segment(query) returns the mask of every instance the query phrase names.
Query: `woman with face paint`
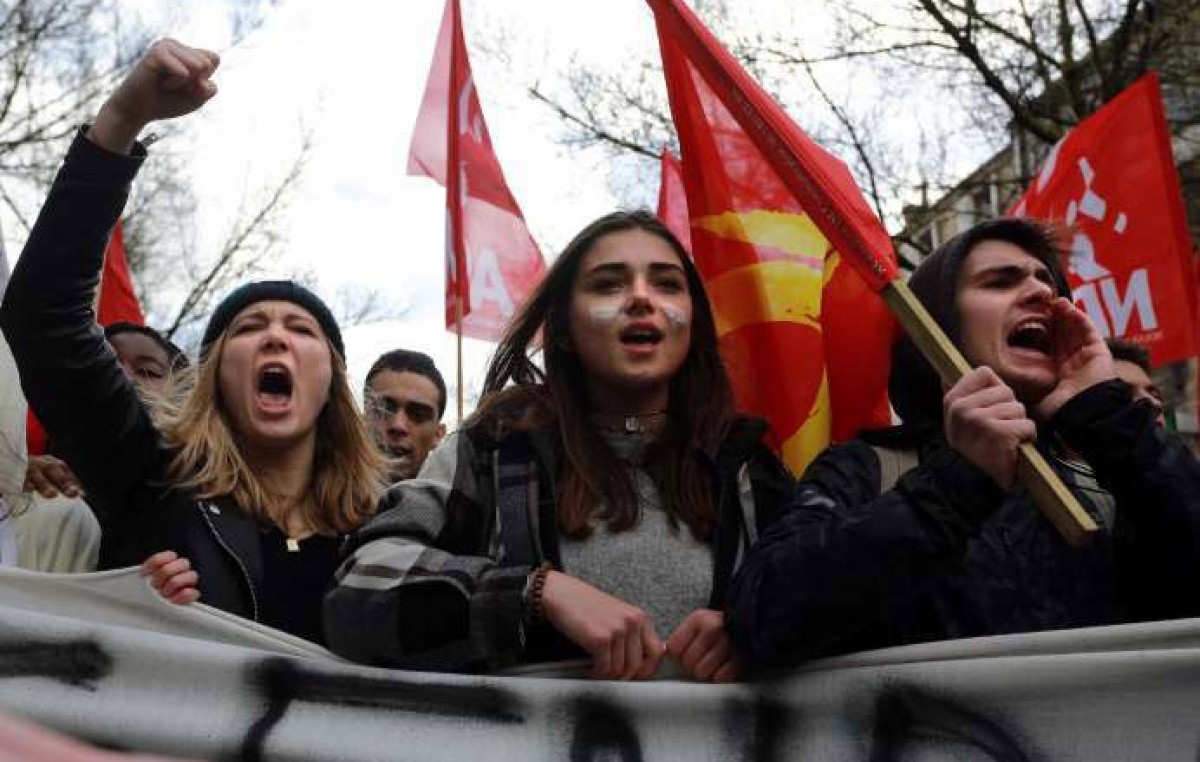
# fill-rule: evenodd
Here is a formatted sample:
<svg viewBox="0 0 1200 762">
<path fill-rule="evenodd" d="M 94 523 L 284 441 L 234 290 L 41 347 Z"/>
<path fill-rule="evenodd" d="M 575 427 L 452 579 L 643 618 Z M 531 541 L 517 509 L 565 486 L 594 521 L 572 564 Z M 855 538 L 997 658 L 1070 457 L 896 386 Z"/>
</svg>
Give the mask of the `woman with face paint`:
<svg viewBox="0 0 1200 762">
<path fill-rule="evenodd" d="M 373 512 L 382 489 L 382 461 L 367 432 L 346 379 L 343 342 L 336 320 L 319 297 L 289 281 L 257 282 L 238 288 L 215 309 L 203 335 L 199 365 L 151 406 L 142 400 L 94 320 L 92 301 L 107 242 L 146 150 L 135 138 L 148 123 L 194 111 L 215 93 L 216 54 L 164 40 L 154 44 L 72 145 L 9 283 L 0 318 L 32 407 L 92 498 L 102 531 L 101 568 L 134 565 L 155 554 L 148 568 L 159 591 L 177 602 L 200 601 L 311 640 L 321 641 L 320 598 L 336 567 L 340 536 L 359 527 Z"/>
<path fill-rule="evenodd" d="M 792 486 L 788 472 L 760 441 L 766 425 L 735 414 L 728 380 L 719 357 L 714 319 L 700 279 L 684 248 L 659 220 L 645 212 L 611 214 L 590 224 L 568 245 L 507 331 L 487 371 L 484 402 L 468 423 L 433 452 L 417 479 L 392 487 L 382 513 L 352 539 L 352 555 L 338 572 L 338 586 L 327 596 L 325 614 L 330 647 L 355 660 L 411 668 L 476 670 L 586 657 L 592 677 L 613 679 L 647 678 L 665 669 L 699 680 L 730 681 L 740 676 L 740 661 L 728 644 L 721 612 L 727 582 L 747 547 L 787 501 Z M 540 344 L 541 368 L 530 356 Z"/>
</svg>

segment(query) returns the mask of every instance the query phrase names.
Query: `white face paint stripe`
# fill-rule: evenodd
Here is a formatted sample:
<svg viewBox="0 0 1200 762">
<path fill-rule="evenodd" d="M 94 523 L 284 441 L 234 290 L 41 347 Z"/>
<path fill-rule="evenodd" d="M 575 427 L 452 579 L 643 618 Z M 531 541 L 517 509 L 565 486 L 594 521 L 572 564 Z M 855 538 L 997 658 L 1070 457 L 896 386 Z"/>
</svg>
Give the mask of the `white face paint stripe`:
<svg viewBox="0 0 1200 762">
<path fill-rule="evenodd" d="M 588 314 L 592 321 L 599 323 L 609 323 L 618 320 L 623 312 L 623 306 L 593 306 L 588 309 Z M 663 305 L 661 309 L 671 327 L 680 328 L 687 326 L 689 321 L 683 309 L 669 305 Z"/>
<path fill-rule="evenodd" d="M 662 308 L 664 314 L 670 324 L 674 327 L 681 328 L 687 325 L 689 321 L 683 310 L 679 308 L 667 305 Z"/>
<path fill-rule="evenodd" d="M 607 306 L 602 305 L 590 307 L 588 311 L 590 318 L 595 322 L 602 322 L 606 323 L 616 321 L 620 316 L 623 308 L 619 305 Z"/>
</svg>

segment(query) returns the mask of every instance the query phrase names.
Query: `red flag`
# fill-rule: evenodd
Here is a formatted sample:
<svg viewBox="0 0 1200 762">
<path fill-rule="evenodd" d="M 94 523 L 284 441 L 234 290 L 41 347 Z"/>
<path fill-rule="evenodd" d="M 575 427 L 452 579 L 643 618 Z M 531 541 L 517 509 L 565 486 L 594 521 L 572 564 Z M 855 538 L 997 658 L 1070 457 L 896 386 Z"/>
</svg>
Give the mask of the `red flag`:
<svg viewBox="0 0 1200 762">
<path fill-rule="evenodd" d="M 44 429 L 35 416 L 32 410 L 27 410 L 26 423 L 26 447 L 28 454 L 32 456 L 45 454 L 47 449 L 48 439 Z"/>
<path fill-rule="evenodd" d="M 134 289 L 126 258 L 122 226 L 119 220 L 112 233 L 106 250 L 97 305 L 97 321 L 102 327 L 117 322 L 128 322 L 144 326 L 145 320 Z"/>
<path fill-rule="evenodd" d="M 687 250 L 691 252 L 691 243 L 690 222 L 688 214 L 686 192 L 684 185 L 682 170 L 679 159 L 671 153 L 669 149 L 664 149 L 661 158 L 661 173 L 657 215 L 671 232 L 681 241 Z"/>
<path fill-rule="evenodd" d="M 866 203 L 845 166 L 808 139 L 687 8 L 676 0 L 647 0 L 655 13 L 672 113 L 680 141 L 694 257 L 707 285 L 717 316 L 722 351 L 740 408 L 768 418 L 785 461 L 798 473 L 830 442 L 851 437 L 864 427 L 888 424 L 886 388 L 894 324 L 882 300 L 874 292 L 898 275 L 889 237 Z"/>
<path fill-rule="evenodd" d="M 1067 223 L 1073 234 L 1067 272 L 1076 303 L 1085 310 L 1103 333 L 1146 344 L 1155 366 L 1195 355 L 1195 291 L 1193 287 L 1191 245 L 1156 74 L 1150 72 L 1074 128 L 1051 151 L 1033 183 L 1009 212 Z"/>
<path fill-rule="evenodd" d="M 1200 293 L 1200 245 L 1192 250 L 1192 257 L 1194 276 L 1191 286 L 1193 296 L 1194 318 L 1192 326 L 1195 337 L 1200 341 L 1200 306 L 1196 301 Z M 1198 362 L 1194 364 L 1192 384 L 1194 390 L 1193 397 L 1190 401 L 1192 406 L 1192 417 L 1190 423 L 1194 431 L 1200 428 L 1200 379 L 1196 379 L 1196 373 L 1200 373 L 1200 345 L 1194 348 Z"/>
<path fill-rule="evenodd" d="M 456 301 L 461 299 L 464 316 L 462 334 L 486 340 L 498 340 L 507 321 L 545 272 L 544 261 L 525 224 L 523 216 L 506 183 L 490 138 L 474 85 L 462 30 L 459 0 L 448 0 L 410 149 L 408 173 L 427 175 L 447 187 L 446 324 L 452 330 L 456 324 Z"/>
</svg>

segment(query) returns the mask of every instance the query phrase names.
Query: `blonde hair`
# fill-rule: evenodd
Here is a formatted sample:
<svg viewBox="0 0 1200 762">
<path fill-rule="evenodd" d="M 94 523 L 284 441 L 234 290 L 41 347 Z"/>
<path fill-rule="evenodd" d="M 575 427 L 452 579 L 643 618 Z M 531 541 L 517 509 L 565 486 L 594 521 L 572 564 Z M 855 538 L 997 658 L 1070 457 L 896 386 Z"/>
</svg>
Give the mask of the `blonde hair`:
<svg viewBox="0 0 1200 762">
<path fill-rule="evenodd" d="M 228 495 L 250 515 L 269 523 L 272 518 L 272 508 L 281 509 L 280 500 L 265 487 L 243 457 L 220 396 L 218 380 L 221 354 L 228 335 L 227 330 L 215 340 L 197 366 L 182 370 L 173 376 L 170 391 L 154 402 L 155 419 L 171 452 L 167 475 L 173 484 L 195 490 L 199 498 L 207 499 Z M 373 513 L 384 488 L 382 455 L 377 450 L 355 405 L 342 359 L 326 338 L 331 356 L 332 373 L 329 400 L 316 421 L 316 450 L 303 508 L 306 525 L 320 533 L 349 532 L 361 526 Z"/>
</svg>

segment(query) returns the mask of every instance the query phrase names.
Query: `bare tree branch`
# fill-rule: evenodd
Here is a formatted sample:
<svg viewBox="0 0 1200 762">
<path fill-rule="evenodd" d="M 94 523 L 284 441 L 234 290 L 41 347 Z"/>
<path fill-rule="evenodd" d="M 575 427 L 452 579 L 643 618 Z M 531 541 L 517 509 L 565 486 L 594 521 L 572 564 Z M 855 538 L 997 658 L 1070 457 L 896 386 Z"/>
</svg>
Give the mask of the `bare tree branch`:
<svg viewBox="0 0 1200 762">
<path fill-rule="evenodd" d="M 1028 123 L 1022 124 L 1028 131 L 1049 143 L 1053 143 L 1061 136 L 1060 132 L 1046 126 L 1039 120 L 1032 117 L 1025 106 L 1011 91 L 1005 83 L 995 72 L 973 41 L 943 13 L 935 0 L 918 0 L 922 8 L 939 23 L 943 30 L 955 43 L 960 54 L 973 66 L 987 88 L 1000 98 L 1015 116 L 1025 115 Z"/>
<path fill-rule="evenodd" d="M 864 137 L 846 111 L 828 93 L 822 86 L 811 65 L 807 64 L 803 67 L 814 88 L 848 134 L 855 153 L 868 178 L 869 193 L 877 215 L 881 220 L 887 218 L 884 210 L 874 161 L 867 148 Z"/>
<path fill-rule="evenodd" d="M 397 320 L 409 311 L 410 305 L 397 302 L 380 289 L 358 284 L 345 284 L 338 289 L 333 300 L 333 311 L 338 322 L 343 328 L 390 320 Z"/>
<path fill-rule="evenodd" d="M 207 264 L 205 272 L 195 279 L 164 333 L 170 339 L 183 327 L 199 318 L 206 310 L 213 298 L 229 284 L 246 276 L 264 264 L 264 260 L 273 253 L 280 240 L 274 224 L 284 211 L 302 174 L 311 145 L 307 138 L 299 154 L 279 181 L 270 188 L 261 203 L 247 211 L 243 210 L 235 220 L 218 254 Z"/>
<path fill-rule="evenodd" d="M 529 94 L 536 100 L 543 103 L 553 110 L 561 119 L 578 128 L 592 141 L 607 144 L 657 161 L 661 152 L 650 147 L 633 142 L 601 127 L 595 122 L 573 112 L 539 90 L 537 86 L 529 87 Z"/>
</svg>

